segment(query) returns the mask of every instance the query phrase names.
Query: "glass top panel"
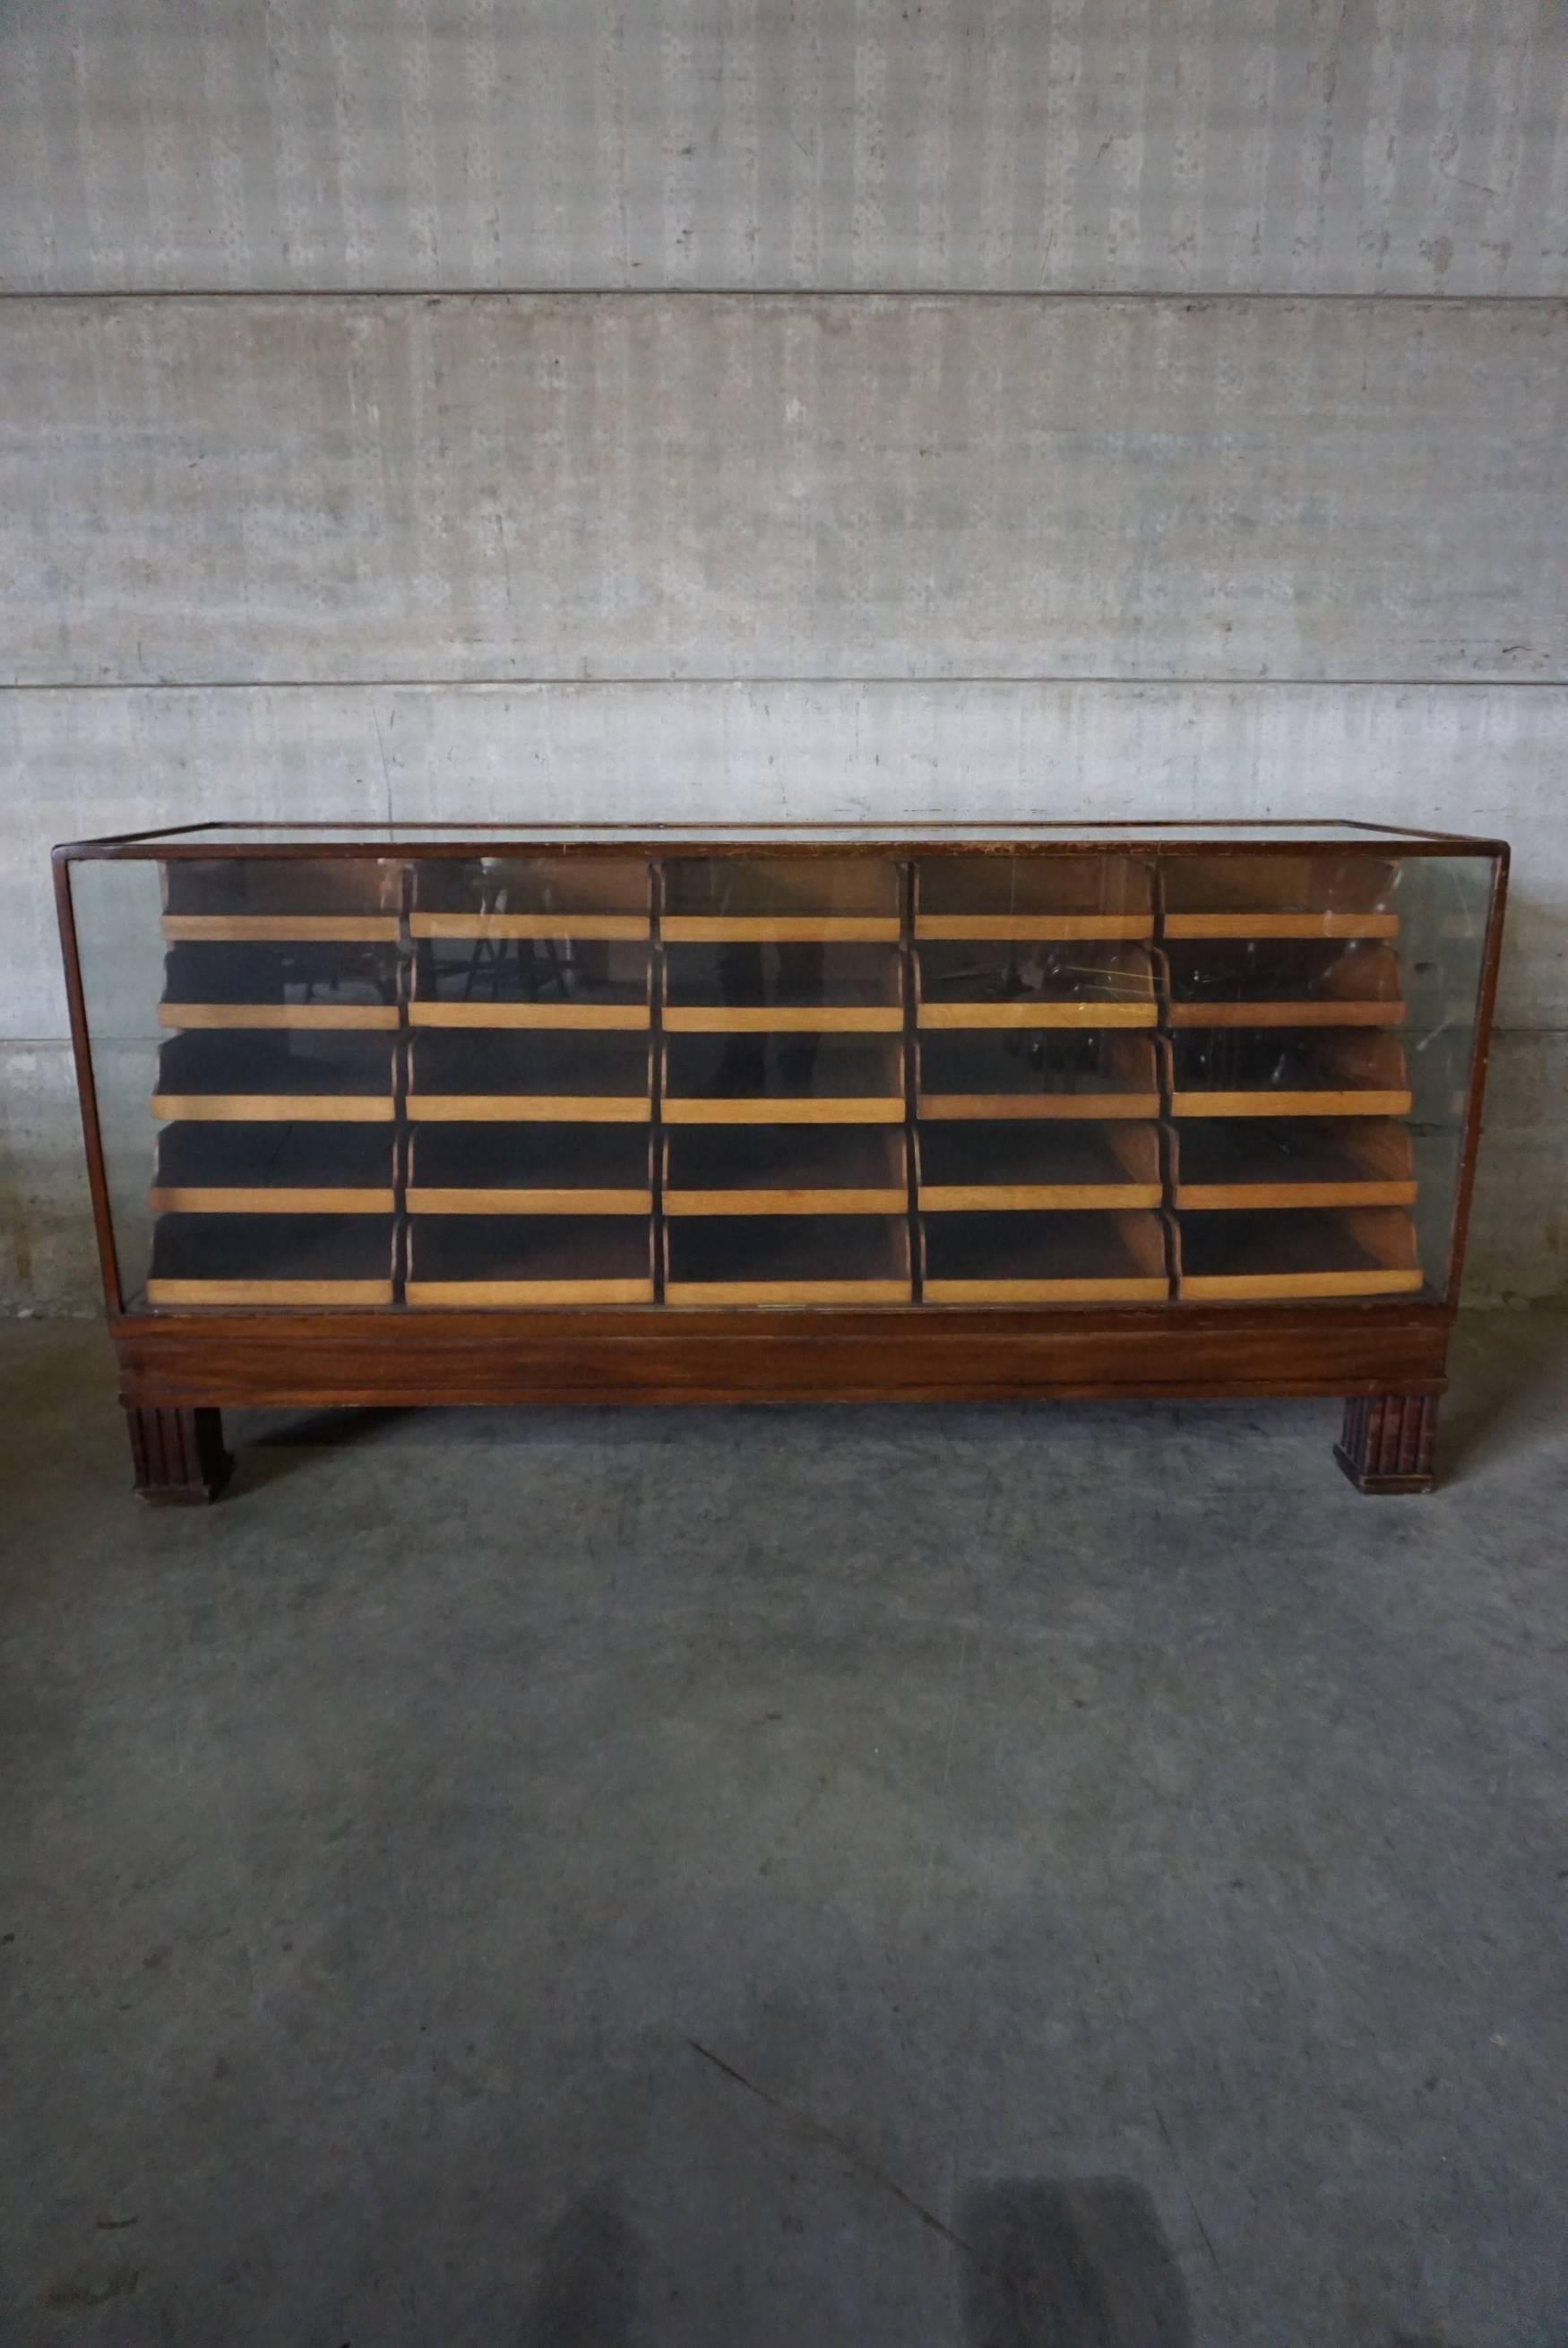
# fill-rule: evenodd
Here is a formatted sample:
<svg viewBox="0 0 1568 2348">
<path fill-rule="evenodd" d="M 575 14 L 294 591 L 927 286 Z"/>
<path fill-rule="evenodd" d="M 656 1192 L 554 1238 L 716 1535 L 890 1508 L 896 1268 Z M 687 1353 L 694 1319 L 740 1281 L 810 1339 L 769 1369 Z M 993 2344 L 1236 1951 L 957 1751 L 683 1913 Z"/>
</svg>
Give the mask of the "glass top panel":
<svg viewBox="0 0 1568 2348">
<path fill-rule="evenodd" d="M 848 849 L 907 848 L 928 840 L 948 846 L 1103 847 L 1153 843 L 1211 849 L 1222 843 L 1276 848 L 1338 842 L 1363 846 L 1380 839 L 1398 843 L 1401 854 L 1460 846 L 1453 835 L 1391 830 L 1343 819 L 1313 822 L 1201 821 L 1124 822 L 1071 819 L 992 824 L 913 816 L 895 825 L 826 821 L 747 825 L 663 824 L 657 820 L 596 825 L 393 822 L 365 825 L 215 824 L 146 833 L 117 840 L 70 843 L 122 856 L 183 857 L 240 848 L 272 850 L 391 850 L 400 843 L 438 853 L 467 844 L 612 847 L 643 842 L 669 853 L 682 847 L 806 848 L 820 842 Z"/>
</svg>

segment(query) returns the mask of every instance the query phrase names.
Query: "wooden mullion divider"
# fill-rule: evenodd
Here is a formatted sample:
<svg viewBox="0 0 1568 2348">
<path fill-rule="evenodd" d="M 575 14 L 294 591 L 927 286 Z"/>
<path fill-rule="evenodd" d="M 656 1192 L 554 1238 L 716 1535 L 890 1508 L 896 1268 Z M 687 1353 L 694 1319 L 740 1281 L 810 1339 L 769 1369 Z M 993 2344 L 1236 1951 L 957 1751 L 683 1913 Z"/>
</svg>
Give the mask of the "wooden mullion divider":
<svg viewBox="0 0 1568 2348">
<path fill-rule="evenodd" d="M 665 1303 L 666 1270 L 663 1196 L 663 1012 L 665 980 L 662 922 L 665 892 L 663 860 L 649 859 L 650 1051 L 651 1059 L 648 1138 L 653 1295 L 655 1306 Z"/>
<path fill-rule="evenodd" d="M 907 1189 L 907 1217 L 911 1303 L 917 1303 L 923 1300 L 923 1249 L 920 1237 L 917 1115 L 918 1090 L 918 1011 L 916 979 L 916 861 L 910 857 L 898 863 L 901 973 L 904 1008 L 903 1053 Z"/>
<path fill-rule="evenodd" d="M 393 1305 L 406 1308 L 410 1262 L 410 1216 L 407 1204 L 413 1125 L 407 1110 L 412 1030 L 410 1004 L 414 989 L 415 946 L 411 924 L 416 866 L 410 859 L 404 863 L 400 882 L 396 959 L 398 1028 L 393 1052 L 392 1076 L 394 1108 L 393 1160 L 394 1209 L 393 1260 Z"/>
</svg>

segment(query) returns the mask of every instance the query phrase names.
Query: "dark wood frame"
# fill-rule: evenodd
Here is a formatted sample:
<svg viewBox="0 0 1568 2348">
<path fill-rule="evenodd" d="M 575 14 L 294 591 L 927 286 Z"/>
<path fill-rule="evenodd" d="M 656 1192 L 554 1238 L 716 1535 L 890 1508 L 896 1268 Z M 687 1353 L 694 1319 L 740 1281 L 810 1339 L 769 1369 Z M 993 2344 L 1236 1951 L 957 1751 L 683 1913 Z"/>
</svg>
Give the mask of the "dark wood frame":
<svg viewBox="0 0 1568 2348">
<path fill-rule="evenodd" d="M 1147 825 L 783 825 L 661 831 L 657 826 L 450 827 L 424 837 L 401 828 L 343 839 L 341 826 L 246 826 L 244 839 L 211 838 L 239 827 L 201 824 L 65 845 L 54 850 L 55 883 L 95 1225 L 139 1492 L 152 1500 L 210 1499 L 230 1470 L 219 1417 L 224 1406 L 487 1404 L 1344 1396 L 1348 1409 L 1336 1458 L 1362 1492 L 1415 1492 L 1433 1488 L 1432 1442 L 1467 1236 L 1501 949 L 1509 851 L 1504 841 L 1346 820 L 1305 839 L 1300 823 L 1195 823 L 1166 835 Z M 1491 857 L 1493 873 L 1470 1095 L 1459 1172 L 1446 1296 L 1341 1303 L 969 1308 L 924 1305 L 753 1311 L 651 1307 L 494 1312 L 126 1312 L 120 1285 L 69 877 L 70 863 L 87 859 L 474 857 L 502 845 L 597 855 L 753 854 L 775 843 L 800 854 L 1094 853 L 1120 844 L 1146 854 L 1325 853 L 1348 833 L 1407 855 Z"/>
</svg>

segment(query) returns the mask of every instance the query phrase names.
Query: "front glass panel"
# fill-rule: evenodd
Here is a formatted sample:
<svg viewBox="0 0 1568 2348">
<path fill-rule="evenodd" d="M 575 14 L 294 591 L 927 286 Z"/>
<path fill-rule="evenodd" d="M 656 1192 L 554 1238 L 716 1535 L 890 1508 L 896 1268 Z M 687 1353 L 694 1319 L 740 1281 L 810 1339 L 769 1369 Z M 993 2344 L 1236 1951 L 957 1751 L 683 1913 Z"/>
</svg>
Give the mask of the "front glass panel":
<svg viewBox="0 0 1568 2348">
<path fill-rule="evenodd" d="M 1207 1303 L 1445 1294 L 1493 876 L 1491 859 L 1327 839 L 1286 848 L 866 853 L 553 852 L 509 841 L 493 853 L 81 860 L 70 876 L 120 1279 L 128 1309 Z"/>
</svg>

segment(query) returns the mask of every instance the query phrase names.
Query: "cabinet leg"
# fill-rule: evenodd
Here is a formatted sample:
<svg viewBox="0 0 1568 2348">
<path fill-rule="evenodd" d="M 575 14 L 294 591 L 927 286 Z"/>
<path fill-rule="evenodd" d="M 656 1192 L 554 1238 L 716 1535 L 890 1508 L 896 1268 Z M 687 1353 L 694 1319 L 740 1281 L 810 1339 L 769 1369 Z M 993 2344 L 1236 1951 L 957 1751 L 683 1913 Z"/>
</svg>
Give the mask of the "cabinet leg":
<svg viewBox="0 0 1568 2348">
<path fill-rule="evenodd" d="M 140 1498 L 154 1504 L 199 1504 L 214 1500 L 228 1479 L 233 1462 L 223 1446 L 220 1411 L 216 1408 L 151 1408 L 126 1406 L 126 1413 L 132 1452 L 136 1491 Z"/>
<path fill-rule="evenodd" d="M 1389 1394 L 1348 1399 L 1342 1433 L 1334 1455 L 1344 1472 L 1362 1493 L 1370 1495 L 1426 1493 L 1435 1488 L 1432 1455 L 1439 1396 Z"/>
</svg>

